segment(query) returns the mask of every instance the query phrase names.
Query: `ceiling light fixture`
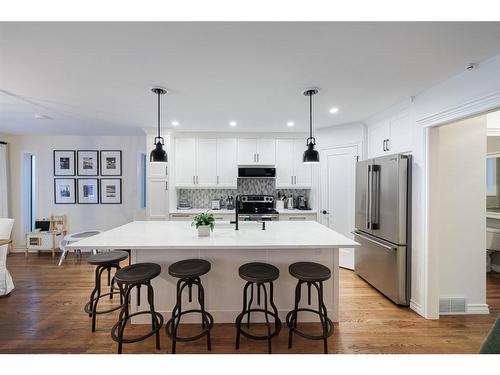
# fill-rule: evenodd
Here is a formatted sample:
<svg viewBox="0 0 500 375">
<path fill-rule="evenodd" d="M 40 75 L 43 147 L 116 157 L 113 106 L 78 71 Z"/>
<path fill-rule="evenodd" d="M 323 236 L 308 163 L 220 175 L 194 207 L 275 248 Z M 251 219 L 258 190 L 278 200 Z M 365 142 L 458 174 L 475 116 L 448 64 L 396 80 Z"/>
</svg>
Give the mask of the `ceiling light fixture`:
<svg viewBox="0 0 500 375">
<path fill-rule="evenodd" d="M 309 112 L 310 132 L 309 137 L 306 141 L 307 148 L 303 155 L 303 164 L 314 164 L 319 163 L 319 152 L 314 149 L 315 145 L 315 138 L 313 137 L 312 126 L 312 96 L 318 94 L 319 90 L 316 88 L 311 88 L 303 92 L 304 96 L 309 96 Z"/>
<path fill-rule="evenodd" d="M 339 112 L 339 109 L 335 107 L 332 108 L 328 111 L 330 112 L 328 113 L 335 114 Z"/>
<path fill-rule="evenodd" d="M 50 116 L 45 114 L 35 114 L 34 117 L 35 119 L 42 120 L 51 120 L 54 119 Z"/>
<path fill-rule="evenodd" d="M 172 123 L 172 126 L 178 126 L 181 124 L 177 121 L 172 121 L 171 125 Z"/>
<path fill-rule="evenodd" d="M 233 127 L 237 126 L 237 122 L 236 121 L 232 121 L 228 124 L 232 127 Z"/>
<path fill-rule="evenodd" d="M 293 127 L 295 125 L 293 121 L 289 121 L 288 123 L 287 121 L 287 126 L 289 127 Z"/>
<path fill-rule="evenodd" d="M 158 125 L 158 131 L 157 135 L 154 140 L 155 148 L 150 155 L 150 162 L 168 162 L 167 154 L 165 150 L 163 150 L 164 140 L 160 133 L 160 96 L 165 94 L 168 92 L 164 89 L 159 87 L 155 87 L 151 89 L 157 96 L 157 104 L 158 108 L 157 112 L 158 120 L 157 127 Z"/>
</svg>

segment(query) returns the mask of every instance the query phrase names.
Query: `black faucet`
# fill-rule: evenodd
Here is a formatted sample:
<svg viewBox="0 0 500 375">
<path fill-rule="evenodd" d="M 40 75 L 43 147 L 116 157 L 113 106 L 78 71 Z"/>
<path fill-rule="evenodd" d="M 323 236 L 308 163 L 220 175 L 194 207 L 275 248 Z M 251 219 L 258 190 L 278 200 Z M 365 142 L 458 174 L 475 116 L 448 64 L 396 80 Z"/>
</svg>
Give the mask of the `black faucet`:
<svg viewBox="0 0 500 375">
<path fill-rule="evenodd" d="M 239 229 L 239 218 L 240 200 L 240 196 L 238 195 L 236 196 L 235 205 L 235 219 L 234 221 L 230 221 L 231 224 L 235 224 L 235 230 L 238 231 Z"/>
</svg>

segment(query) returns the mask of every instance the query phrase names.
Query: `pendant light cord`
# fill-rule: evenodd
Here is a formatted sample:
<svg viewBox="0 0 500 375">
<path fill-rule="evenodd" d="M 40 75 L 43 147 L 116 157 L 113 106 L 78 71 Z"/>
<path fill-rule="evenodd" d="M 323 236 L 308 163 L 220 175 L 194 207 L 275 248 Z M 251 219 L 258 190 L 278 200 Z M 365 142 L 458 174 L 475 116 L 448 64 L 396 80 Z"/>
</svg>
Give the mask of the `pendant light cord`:
<svg viewBox="0 0 500 375">
<path fill-rule="evenodd" d="M 310 100 L 310 139 L 312 139 L 312 95 L 311 93 L 309 94 Z"/>
<path fill-rule="evenodd" d="M 158 101 L 158 138 L 160 138 L 160 92 L 157 93 Z"/>
</svg>

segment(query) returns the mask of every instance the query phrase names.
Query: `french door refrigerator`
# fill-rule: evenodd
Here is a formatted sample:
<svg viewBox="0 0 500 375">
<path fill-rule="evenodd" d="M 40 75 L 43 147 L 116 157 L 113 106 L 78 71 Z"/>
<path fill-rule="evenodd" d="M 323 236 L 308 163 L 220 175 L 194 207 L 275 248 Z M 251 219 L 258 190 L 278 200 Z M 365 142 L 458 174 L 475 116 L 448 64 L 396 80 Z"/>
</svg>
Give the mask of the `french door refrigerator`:
<svg viewBox="0 0 500 375">
<path fill-rule="evenodd" d="M 357 162 L 356 169 L 355 225 L 354 238 L 361 246 L 355 250 L 355 272 L 395 303 L 401 305 L 408 305 L 410 300 L 411 222 L 411 155 L 394 154 Z"/>
</svg>

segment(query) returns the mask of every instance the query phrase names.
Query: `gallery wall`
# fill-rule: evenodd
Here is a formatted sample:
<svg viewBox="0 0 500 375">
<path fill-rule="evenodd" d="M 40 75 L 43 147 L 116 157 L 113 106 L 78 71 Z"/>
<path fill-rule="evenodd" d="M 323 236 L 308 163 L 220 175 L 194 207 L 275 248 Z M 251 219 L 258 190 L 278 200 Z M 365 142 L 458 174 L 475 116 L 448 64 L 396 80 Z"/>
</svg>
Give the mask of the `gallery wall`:
<svg viewBox="0 0 500 375">
<path fill-rule="evenodd" d="M 37 218 L 48 217 L 52 214 L 67 214 L 68 230 L 72 232 L 93 229 L 107 230 L 132 220 L 136 211 L 140 210 L 138 173 L 140 166 L 140 154 L 145 152 L 146 143 L 145 136 L 120 136 L 116 137 L 104 136 L 9 136 L 5 138 L 9 143 L 10 171 L 11 177 L 10 186 L 11 194 L 10 214 L 16 221 L 13 232 L 13 242 L 15 250 L 23 250 L 25 243 L 25 235 L 23 227 L 23 194 L 13 192 L 21 192 L 23 188 L 23 154 L 32 153 L 36 158 L 36 184 L 37 188 L 35 213 Z M 53 150 L 122 150 L 122 204 L 54 204 L 54 196 Z"/>
</svg>

